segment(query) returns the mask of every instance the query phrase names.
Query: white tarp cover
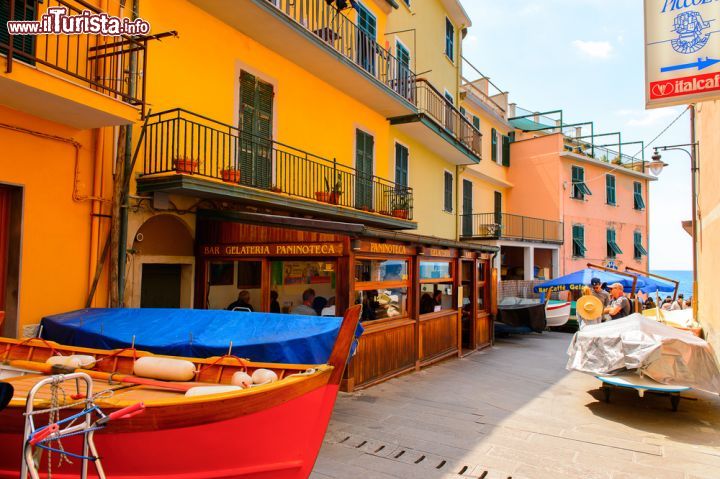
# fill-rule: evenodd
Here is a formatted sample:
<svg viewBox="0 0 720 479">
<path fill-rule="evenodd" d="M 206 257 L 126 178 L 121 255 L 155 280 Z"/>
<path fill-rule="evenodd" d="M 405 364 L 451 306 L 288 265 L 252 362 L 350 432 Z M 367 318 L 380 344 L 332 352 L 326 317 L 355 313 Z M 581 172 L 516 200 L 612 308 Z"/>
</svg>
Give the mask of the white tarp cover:
<svg viewBox="0 0 720 479">
<path fill-rule="evenodd" d="M 639 373 L 661 383 L 688 386 L 720 394 L 720 370 L 711 347 L 707 342 L 690 333 L 667 326 L 636 313 L 624 318 L 595 325 L 587 326 L 575 334 L 569 347 L 567 369 L 602 375 L 621 373 L 627 370 L 635 370 Z"/>
</svg>

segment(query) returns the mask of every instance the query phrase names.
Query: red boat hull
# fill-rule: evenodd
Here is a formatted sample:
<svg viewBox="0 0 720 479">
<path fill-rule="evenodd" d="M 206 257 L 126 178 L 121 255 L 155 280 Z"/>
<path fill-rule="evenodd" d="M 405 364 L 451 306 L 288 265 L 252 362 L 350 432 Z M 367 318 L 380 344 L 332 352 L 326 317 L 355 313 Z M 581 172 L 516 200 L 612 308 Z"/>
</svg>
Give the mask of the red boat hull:
<svg viewBox="0 0 720 479">
<path fill-rule="evenodd" d="M 114 433 L 102 430 L 94 436 L 106 475 L 111 479 L 144 478 L 206 479 L 215 478 L 305 478 L 310 475 L 324 436 L 338 390 L 338 385 L 329 384 L 270 408 L 235 418 L 193 426 L 146 431 Z M 18 478 L 22 457 L 22 439 L 20 434 L 0 433 L 0 478 Z M 58 454 L 53 454 L 52 474 L 56 478 L 78 478 L 80 460 L 73 459 L 74 465 L 57 467 Z M 71 452 L 81 452 L 79 438 L 72 437 L 63 441 L 64 448 Z M 40 477 L 45 477 L 46 466 L 43 461 Z M 94 478 L 94 466 L 89 466 L 90 475 Z"/>
</svg>

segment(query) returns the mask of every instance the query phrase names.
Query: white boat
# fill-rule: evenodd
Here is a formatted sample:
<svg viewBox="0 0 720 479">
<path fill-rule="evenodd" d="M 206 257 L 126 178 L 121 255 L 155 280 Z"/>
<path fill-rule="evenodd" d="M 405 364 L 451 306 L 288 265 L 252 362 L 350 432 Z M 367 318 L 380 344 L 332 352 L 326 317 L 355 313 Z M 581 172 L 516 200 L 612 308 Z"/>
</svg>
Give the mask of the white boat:
<svg viewBox="0 0 720 479">
<path fill-rule="evenodd" d="M 556 303 L 552 304 L 548 302 L 545 307 L 547 327 L 557 327 L 565 325 L 569 319 L 571 308 L 571 302 Z"/>
</svg>

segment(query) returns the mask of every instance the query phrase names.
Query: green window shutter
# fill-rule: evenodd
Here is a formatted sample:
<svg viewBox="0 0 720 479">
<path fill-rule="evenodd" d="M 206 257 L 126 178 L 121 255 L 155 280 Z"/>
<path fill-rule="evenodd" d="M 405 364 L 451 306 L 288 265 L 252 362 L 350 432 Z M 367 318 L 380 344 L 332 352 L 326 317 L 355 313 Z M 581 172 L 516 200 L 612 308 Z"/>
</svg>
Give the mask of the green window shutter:
<svg viewBox="0 0 720 479">
<path fill-rule="evenodd" d="M 373 163 L 374 137 L 356 128 L 356 159 L 355 202 L 357 208 L 364 207 L 373 208 Z"/>
<path fill-rule="evenodd" d="M 613 249 L 611 245 L 614 240 L 614 230 L 612 230 L 608 229 L 606 233 L 606 256 L 612 259 L 615 255 Z"/>
<path fill-rule="evenodd" d="M 498 143 L 497 135 L 497 131 L 494 127 L 491 130 L 491 157 L 492 161 L 497 161 L 497 153 L 498 155 L 497 146 L 498 148 L 497 141 Z"/>
<path fill-rule="evenodd" d="M 463 117 L 466 117 L 466 110 L 462 105 L 459 109 L 460 112 Z"/>
<path fill-rule="evenodd" d="M 472 121 L 474 127 L 479 131 L 480 129 L 480 118 L 476 116 L 473 116 Z"/>
<path fill-rule="evenodd" d="M 616 180 L 615 176 L 611 175 L 606 175 L 606 203 L 609 205 L 616 205 Z"/>
<path fill-rule="evenodd" d="M 634 232 L 634 259 L 640 260 L 643 256 L 647 256 L 648 254 L 642 243 L 642 232 Z"/>
<path fill-rule="evenodd" d="M 272 181 L 272 143 L 273 101 L 274 94 L 272 85 L 258 80 L 256 101 L 257 121 L 255 131 L 258 138 L 259 148 L 258 146 L 255 162 L 255 185 L 262 188 L 270 188 Z"/>
<path fill-rule="evenodd" d="M 642 193 L 642 184 L 639 182 L 634 182 L 634 208 L 637 210 L 645 210 L 645 204 Z"/>
<path fill-rule="evenodd" d="M 444 174 L 444 210 L 448 212 L 453 212 L 453 175 L 446 171 Z"/>
<path fill-rule="evenodd" d="M 450 20 L 446 17 L 446 34 L 445 53 L 450 60 L 454 61 L 454 27 Z"/>
<path fill-rule="evenodd" d="M 408 187 L 408 161 L 409 153 L 407 148 L 397 143 L 395 145 L 395 183 L 400 186 L 404 187 Z"/>
<path fill-rule="evenodd" d="M 240 143 L 238 165 L 223 165 L 223 168 L 238 167 L 241 169 L 241 183 L 251 185 L 253 182 L 253 157 L 257 144 L 254 137 L 255 113 L 255 92 L 256 80 L 253 74 L 242 71 L 240 78 L 240 129 L 241 131 L 239 141 Z"/>
<path fill-rule="evenodd" d="M 502 165 L 508 167 L 510 166 L 510 137 L 503 135 L 502 138 Z"/>
<path fill-rule="evenodd" d="M 238 165 L 222 165 L 221 169 L 240 166 L 241 172 L 241 182 L 244 184 L 264 188 L 270 187 L 272 179 L 272 140 L 273 106 L 274 92 L 271 84 L 258 80 L 255 76 L 242 70 L 240 78 L 240 143 Z"/>
<path fill-rule="evenodd" d="M 573 256 L 578 257 L 585 257 L 586 248 L 584 244 L 584 226 L 580 225 L 573 225 L 572 234 L 573 232 Z"/>
</svg>

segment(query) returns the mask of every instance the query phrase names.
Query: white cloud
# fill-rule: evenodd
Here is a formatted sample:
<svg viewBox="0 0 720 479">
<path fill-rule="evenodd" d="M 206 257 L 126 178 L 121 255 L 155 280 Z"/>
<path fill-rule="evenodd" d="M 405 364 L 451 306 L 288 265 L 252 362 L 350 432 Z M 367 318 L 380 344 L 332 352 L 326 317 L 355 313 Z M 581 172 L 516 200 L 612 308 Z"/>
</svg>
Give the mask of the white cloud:
<svg viewBox="0 0 720 479">
<path fill-rule="evenodd" d="M 533 3 L 523 7 L 519 12 L 520 15 L 531 15 L 539 13 L 543 11 L 544 9 L 539 4 Z"/>
<path fill-rule="evenodd" d="M 669 122 L 669 120 L 677 115 L 678 111 L 674 109 L 663 108 L 665 109 L 642 110 L 620 110 L 616 112 L 617 115 L 628 119 L 624 124 L 629 127 L 658 127 Z"/>
<path fill-rule="evenodd" d="M 609 58 L 613 50 L 613 46 L 607 41 L 590 41 L 574 40 L 572 43 L 574 47 L 582 53 L 590 57 L 604 59 Z"/>
</svg>

